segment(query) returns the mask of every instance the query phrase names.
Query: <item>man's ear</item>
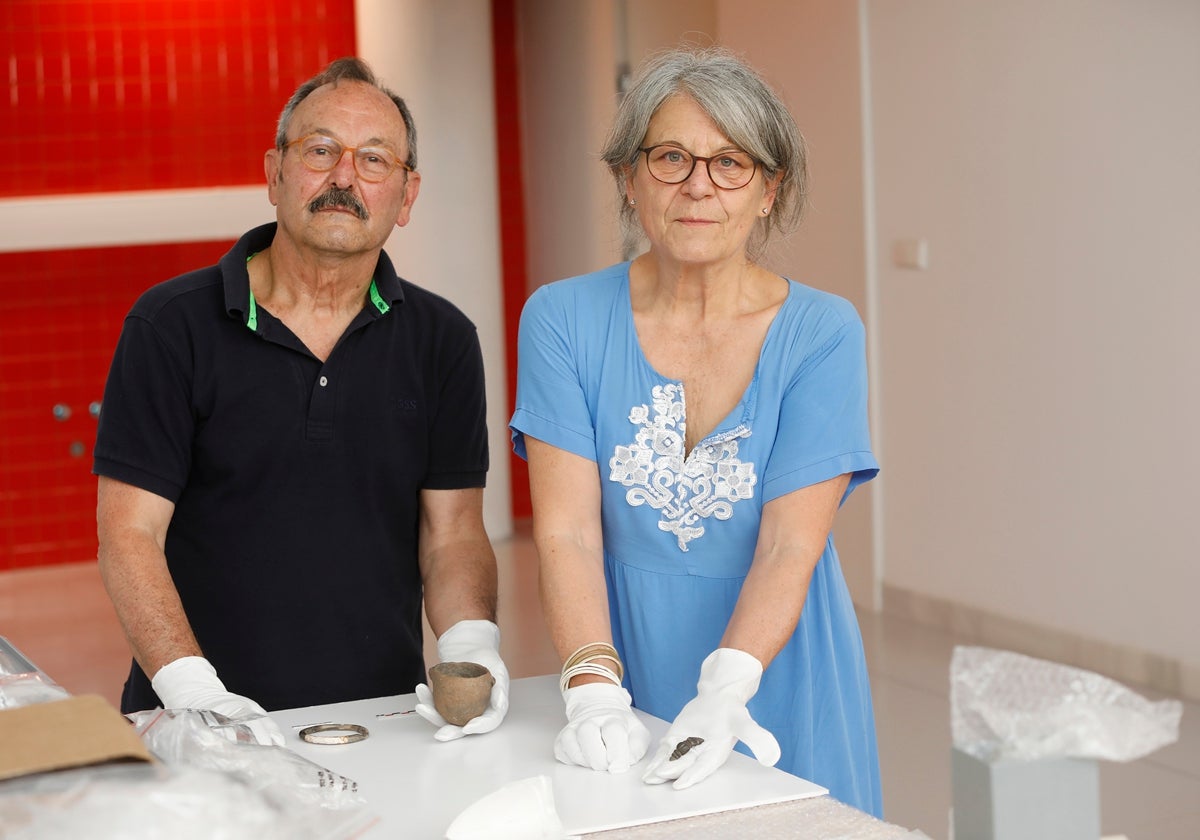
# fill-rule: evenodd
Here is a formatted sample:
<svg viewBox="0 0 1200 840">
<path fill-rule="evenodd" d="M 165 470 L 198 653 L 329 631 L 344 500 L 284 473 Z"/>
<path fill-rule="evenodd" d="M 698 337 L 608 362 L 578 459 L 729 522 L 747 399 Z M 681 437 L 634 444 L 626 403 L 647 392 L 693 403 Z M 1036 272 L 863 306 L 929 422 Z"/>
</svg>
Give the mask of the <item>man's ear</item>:
<svg viewBox="0 0 1200 840">
<path fill-rule="evenodd" d="M 268 199 L 273 206 L 277 206 L 278 202 L 276 194 L 278 182 L 281 174 L 282 162 L 281 154 L 278 149 L 271 148 L 264 155 L 264 169 L 268 190 Z"/>
<path fill-rule="evenodd" d="M 402 227 L 409 222 L 411 215 L 411 209 L 416 200 L 419 191 L 421 178 L 420 174 L 414 170 L 407 172 L 407 180 L 405 186 L 405 196 L 404 201 L 399 211 L 396 222 L 396 226 Z"/>
</svg>

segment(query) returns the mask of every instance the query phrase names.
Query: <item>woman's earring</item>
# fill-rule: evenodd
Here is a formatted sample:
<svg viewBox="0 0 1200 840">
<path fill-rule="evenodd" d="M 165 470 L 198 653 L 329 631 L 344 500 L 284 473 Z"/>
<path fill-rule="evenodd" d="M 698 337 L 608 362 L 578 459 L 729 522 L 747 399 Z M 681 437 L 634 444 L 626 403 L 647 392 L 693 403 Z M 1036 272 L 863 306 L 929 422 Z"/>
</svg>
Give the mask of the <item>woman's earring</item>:
<svg viewBox="0 0 1200 840">
<path fill-rule="evenodd" d="M 630 198 L 629 200 L 629 204 L 631 207 L 636 206 L 636 202 L 637 203 L 635 198 Z"/>
<path fill-rule="evenodd" d="M 762 214 L 766 216 L 769 212 L 769 208 L 765 207 L 763 208 L 762 209 Z"/>
</svg>

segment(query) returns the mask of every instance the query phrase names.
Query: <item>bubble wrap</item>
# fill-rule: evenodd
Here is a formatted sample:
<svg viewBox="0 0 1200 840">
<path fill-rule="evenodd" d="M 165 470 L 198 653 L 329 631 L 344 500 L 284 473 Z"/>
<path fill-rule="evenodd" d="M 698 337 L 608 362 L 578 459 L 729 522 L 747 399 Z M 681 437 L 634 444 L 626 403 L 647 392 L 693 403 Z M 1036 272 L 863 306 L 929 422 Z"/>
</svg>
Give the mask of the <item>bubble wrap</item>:
<svg viewBox="0 0 1200 840">
<path fill-rule="evenodd" d="M 958 646 L 951 661 L 951 721 L 954 747 L 986 762 L 1002 758 L 1025 760 L 1068 757 L 1131 761 L 1177 740 L 1183 705 L 1178 701 L 1150 702 L 1116 682 L 1095 673 L 1010 652 L 979 647 Z"/>
</svg>

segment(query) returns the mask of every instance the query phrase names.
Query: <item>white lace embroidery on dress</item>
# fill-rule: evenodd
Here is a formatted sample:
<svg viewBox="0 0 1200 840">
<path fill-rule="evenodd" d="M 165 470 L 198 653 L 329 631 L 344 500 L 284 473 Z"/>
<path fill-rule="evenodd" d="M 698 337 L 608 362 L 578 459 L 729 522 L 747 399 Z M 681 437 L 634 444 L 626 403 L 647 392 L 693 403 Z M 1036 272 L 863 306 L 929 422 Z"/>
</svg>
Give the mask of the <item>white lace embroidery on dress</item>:
<svg viewBox="0 0 1200 840">
<path fill-rule="evenodd" d="M 744 425 L 704 439 L 685 457 L 685 403 L 682 385 L 670 384 L 652 388 L 652 408 L 645 405 L 634 406 L 629 413 L 629 421 L 639 428 L 633 444 L 616 446 L 610 462 L 610 480 L 628 487 L 625 500 L 632 506 L 647 504 L 661 512 L 658 528 L 675 534 L 680 551 L 688 551 L 687 543 L 706 533 L 702 521 L 710 516 L 723 521 L 732 517 L 734 502 L 752 497 L 757 480 L 753 463 L 738 460 L 738 440 L 750 436 L 750 429 Z"/>
</svg>

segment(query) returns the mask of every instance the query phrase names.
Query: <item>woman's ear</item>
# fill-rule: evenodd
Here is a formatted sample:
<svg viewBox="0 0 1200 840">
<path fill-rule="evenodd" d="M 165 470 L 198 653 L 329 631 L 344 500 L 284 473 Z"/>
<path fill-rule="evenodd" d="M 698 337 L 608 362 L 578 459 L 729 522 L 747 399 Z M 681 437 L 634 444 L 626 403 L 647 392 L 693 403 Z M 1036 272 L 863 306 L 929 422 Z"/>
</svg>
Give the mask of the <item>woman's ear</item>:
<svg viewBox="0 0 1200 840">
<path fill-rule="evenodd" d="M 783 172 L 778 172 L 773 176 L 765 180 L 763 208 L 763 214 L 768 215 L 773 207 L 783 176 Z"/>
</svg>

